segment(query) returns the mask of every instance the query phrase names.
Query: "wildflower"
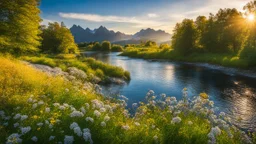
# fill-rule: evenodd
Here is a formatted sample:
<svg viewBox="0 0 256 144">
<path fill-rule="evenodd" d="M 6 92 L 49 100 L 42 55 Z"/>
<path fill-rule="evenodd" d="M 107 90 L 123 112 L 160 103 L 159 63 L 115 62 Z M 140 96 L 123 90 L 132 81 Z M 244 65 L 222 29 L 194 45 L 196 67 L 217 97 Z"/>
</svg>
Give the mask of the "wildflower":
<svg viewBox="0 0 256 144">
<path fill-rule="evenodd" d="M 80 128 L 81 127 L 75 127 L 74 129 L 74 133 L 78 135 L 76 136 L 80 136 L 78 137 L 82 136 L 83 133 L 82 132 Z"/>
<path fill-rule="evenodd" d="M 64 144 L 72 144 L 74 141 L 74 137 L 73 136 L 69 136 L 65 135 L 64 142 Z"/>
<path fill-rule="evenodd" d="M 70 124 L 70 129 L 72 130 L 77 127 L 79 127 L 79 126 L 76 122 L 72 122 L 74 123 Z"/>
<path fill-rule="evenodd" d="M 82 112 L 78 111 L 73 111 L 70 115 L 70 117 L 83 117 L 84 115 Z"/>
<path fill-rule="evenodd" d="M 205 93 L 200 93 L 200 95 L 199 96 L 204 99 L 208 99 L 208 95 Z"/>
<path fill-rule="evenodd" d="M 19 123 L 14 123 L 13 127 L 14 125 L 14 129 L 15 128 L 19 126 Z"/>
<path fill-rule="evenodd" d="M 65 92 L 69 92 L 69 89 L 67 88 L 66 87 Z"/>
<path fill-rule="evenodd" d="M 27 102 L 32 103 L 33 101 L 32 97 L 30 97 L 27 101 Z"/>
<path fill-rule="evenodd" d="M 85 108 L 83 107 L 80 108 L 80 109 L 83 114 L 87 113 L 86 112 Z"/>
<path fill-rule="evenodd" d="M 26 115 L 22 115 L 21 117 L 21 121 L 22 121 L 28 118 L 28 116 Z"/>
<path fill-rule="evenodd" d="M 181 118 L 179 117 L 174 117 L 171 122 L 172 124 L 179 123 L 181 122 Z"/>
<path fill-rule="evenodd" d="M 32 105 L 32 109 L 35 109 L 37 107 L 37 103 L 35 103 Z"/>
<path fill-rule="evenodd" d="M 94 114 L 96 117 L 100 117 L 101 113 L 99 111 L 95 110 L 94 113 Z"/>
<path fill-rule="evenodd" d="M 211 101 L 209 102 L 209 106 L 214 107 L 214 103 L 215 102 Z"/>
<path fill-rule="evenodd" d="M 126 130 L 129 130 L 131 128 L 127 125 L 123 125 L 122 128 Z"/>
<path fill-rule="evenodd" d="M 48 120 L 45 120 L 45 124 L 49 125 L 50 124 Z"/>
<path fill-rule="evenodd" d="M 35 136 L 34 135 L 31 139 L 32 141 L 37 142 L 38 140 L 39 139 Z"/>
<path fill-rule="evenodd" d="M 156 135 L 152 138 L 156 141 L 158 140 L 158 136 Z"/>
<path fill-rule="evenodd" d="M 21 139 L 19 134 L 18 133 L 14 133 L 10 135 L 7 139 L 6 144 L 11 144 L 18 143 L 22 143 L 22 139 Z"/>
<path fill-rule="evenodd" d="M 49 139 L 49 141 L 51 141 L 55 139 L 55 136 L 50 136 Z"/>
<path fill-rule="evenodd" d="M 94 119 L 90 117 L 86 117 L 86 119 L 84 120 L 92 122 L 93 124 L 94 120 Z"/>
<path fill-rule="evenodd" d="M 21 127 L 21 131 L 22 135 L 26 134 L 27 133 L 31 130 L 31 127 L 29 126 L 27 127 Z"/>
<path fill-rule="evenodd" d="M 140 126 L 140 123 L 136 122 L 134 123 L 136 126 Z"/>
<path fill-rule="evenodd" d="M 38 105 L 43 105 L 44 103 L 41 99 L 38 103 Z"/>
<path fill-rule="evenodd" d="M 101 122 L 101 126 L 104 127 L 106 126 L 106 124 L 103 120 L 103 122 Z"/>
<path fill-rule="evenodd" d="M 83 132 L 83 139 L 84 137 L 85 141 L 89 141 L 90 143 L 90 144 L 94 143 L 93 142 L 91 138 L 91 134 L 89 129 L 87 128 L 83 129 L 84 134 Z"/>
<path fill-rule="evenodd" d="M 192 121 L 188 121 L 188 125 L 192 125 L 194 123 Z"/>
<path fill-rule="evenodd" d="M 87 109 L 91 108 L 89 107 L 91 106 L 87 103 L 85 103 L 86 110 Z"/>
<path fill-rule="evenodd" d="M 60 111 L 61 110 L 65 110 L 66 107 L 64 106 L 59 106 Z"/>
<path fill-rule="evenodd" d="M 56 107 L 61 105 L 59 103 L 56 103 L 52 104 Z"/>
<path fill-rule="evenodd" d="M 110 120 L 110 118 L 107 114 L 104 118 L 104 122 L 105 120 L 106 122 Z"/>
<path fill-rule="evenodd" d="M 43 123 L 37 123 L 37 126 L 41 127 L 42 125 L 43 127 Z"/>
<path fill-rule="evenodd" d="M 46 107 L 48 108 L 45 108 L 45 112 L 48 113 L 50 112 L 50 108 Z"/>
<path fill-rule="evenodd" d="M 36 115 L 35 114 L 32 118 L 34 119 L 38 119 L 39 117 Z"/>
<path fill-rule="evenodd" d="M 132 106 L 133 110 L 134 109 L 138 107 L 138 104 L 137 103 L 133 103 Z"/>
<path fill-rule="evenodd" d="M 53 128 L 53 125 L 51 124 L 50 123 L 48 127 L 51 129 Z"/>
<path fill-rule="evenodd" d="M 65 103 L 62 105 L 65 106 L 67 108 L 71 107 L 68 105 L 70 104 Z"/>
<path fill-rule="evenodd" d="M 17 114 L 12 118 L 15 119 L 19 119 L 21 116 L 19 113 Z"/>
</svg>

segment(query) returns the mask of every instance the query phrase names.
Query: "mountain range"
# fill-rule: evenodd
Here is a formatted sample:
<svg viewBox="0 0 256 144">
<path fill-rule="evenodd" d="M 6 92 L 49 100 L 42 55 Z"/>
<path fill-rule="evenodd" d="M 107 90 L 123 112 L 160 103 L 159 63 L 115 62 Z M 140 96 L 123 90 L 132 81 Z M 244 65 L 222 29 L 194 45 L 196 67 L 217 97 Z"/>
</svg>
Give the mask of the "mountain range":
<svg viewBox="0 0 256 144">
<path fill-rule="evenodd" d="M 92 30 L 88 28 L 85 29 L 78 25 L 73 25 L 70 29 L 70 30 L 74 37 L 76 43 L 87 42 L 98 41 L 100 42 L 105 40 L 109 41 L 113 43 L 121 44 L 134 43 L 140 43 L 141 41 L 152 40 L 157 42 L 158 43 L 159 43 L 170 40 L 171 39 L 171 35 L 170 34 L 165 32 L 166 31 L 159 30 L 157 31 L 153 29 L 149 28 L 144 30 L 144 29 L 141 30 L 133 35 L 129 35 L 119 32 L 115 32 L 111 30 L 109 30 L 105 27 L 104 26 L 100 26 L 99 28 Z"/>
</svg>

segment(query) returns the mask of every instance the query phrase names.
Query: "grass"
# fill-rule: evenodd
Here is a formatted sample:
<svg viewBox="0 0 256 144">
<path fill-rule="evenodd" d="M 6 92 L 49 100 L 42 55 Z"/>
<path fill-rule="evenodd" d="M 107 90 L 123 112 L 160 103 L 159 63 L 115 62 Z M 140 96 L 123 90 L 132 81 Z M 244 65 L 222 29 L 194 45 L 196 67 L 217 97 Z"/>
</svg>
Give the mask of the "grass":
<svg viewBox="0 0 256 144">
<path fill-rule="evenodd" d="M 204 110 L 211 109 L 210 102 L 206 97 L 197 97 L 192 103 L 188 104 L 182 101 L 178 102 L 174 98 L 166 97 L 163 95 L 156 99 L 153 91 L 149 92 L 146 97 L 147 100 L 143 103 L 141 102 L 136 109 L 135 117 L 131 117 L 125 108 L 125 98 L 121 97 L 115 99 L 104 97 L 95 93 L 94 91 L 88 91 L 67 81 L 65 81 L 60 77 L 52 77 L 32 68 L 24 63 L 12 58 L 8 58 L 0 57 L 0 143 L 10 142 L 14 142 L 21 138 L 23 143 L 32 143 L 32 137 L 36 137 L 38 143 L 50 143 L 65 142 L 74 138 L 74 143 L 87 143 L 91 140 L 95 143 L 146 143 L 184 143 L 188 144 L 197 143 L 208 143 L 210 139 L 208 134 L 214 134 L 215 140 L 219 143 L 245 143 L 244 137 L 239 130 L 227 123 L 223 124 L 219 123 L 220 133 L 211 129 L 217 125 L 208 118 L 214 115 L 209 111 Z M 48 58 L 30 58 L 30 60 L 51 63 L 54 67 L 59 62 Z M 226 116 L 217 115 L 216 121 L 227 119 Z M 75 130 L 70 127 L 73 122 L 78 124 Z M 92 59 L 88 59 L 83 63 L 95 63 Z M 18 114 L 28 116 L 22 121 Z M 30 127 L 31 131 L 24 132 L 24 127 Z M 92 122 L 84 120 L 89 117 L 95 120 Z M 9 135 L 17 133 L 16 137 L 11 139 Z M 186 99 L 186 88 L 183 94 Z M 50 136 L 54 136 L 54 139 L 49 140 Z M 17 122 L 20 126 L 14 127 Z M 224 125 L 229 126 L 224 129 Z M 50 108 L 49 112 L 46 108 Z M 22 135 L 22 128 L 24 133 Z M 228 133 L 232 134 L 230 137 Z"/>
<path fill-rule="evenodd" d="M 82 58 L 64 59 L 60 59 L 52 58 L 45 56 L 38 57 L 34 56 L 33 57 L 25 56 L 26 57 L 21 57 L 20 59 L 34 63 L 39 64 L 47 65 L 53 67 L 59 67 L 63 70 L 66 71 L 68 67 L 75 67 L 84 71 L 89 77 L 89 79 L 93 79 L 92 75 L 95 75 L 103 80 L 108 76 L 109 77 L 113 77 L 122 78 L 125 80 L 130 80 L 130 73 L 127 71 L 126 71 L 120 67 L 113 66 L 96 60 L 92 58 Z"/>
<path fill-rule="evenodd" d="M 130 47 L 125 50 L 121 55 L 123 56 L 127 56 L 136 58 L 151 59 L 162 59 L 178 61 L 191 62 L 207 63 L 229 67 L 233 67 L 237 68 L 248 69 L 252 67 L 249 63 L 250 63 L 250 61 L 246 59 L 241 59 L 239 58 L 241 57 L 228 54 L 224 54 L 204 53 L 193 53 L 187 56 L 182 56 L 176 53 L 174 50 L 170 49 L 149 48 L 138 48 Z"/>
</svg>

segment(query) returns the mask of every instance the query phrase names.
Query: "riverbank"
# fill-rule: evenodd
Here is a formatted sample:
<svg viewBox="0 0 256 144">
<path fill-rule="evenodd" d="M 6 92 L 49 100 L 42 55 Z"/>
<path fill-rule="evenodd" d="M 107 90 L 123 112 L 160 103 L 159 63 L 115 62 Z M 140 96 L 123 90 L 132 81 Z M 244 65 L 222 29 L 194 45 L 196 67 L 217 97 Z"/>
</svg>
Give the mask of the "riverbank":
<svg viewBox="0 0 256 144">
<path fill-rule="evenodd" d="M 222 54 L 202 53 L 193 53 L 187 56 L 181 56 L 177 54 L 171 49 L 163 49 L 143 48 L 127 48 L 124 52 L 119 55 L 124 56 L 135 58 L 150 59 L 167 60 L 175 61 L 179 62 L 198 63 L 200 64 L 203 63 L 220 66 L 232 68 L 236 68 L 246 70 L 254 71 L 256 70 L 255 63 L 254 61 L 251 61 L 247 59 L 240 59 L 240 57 L 226 54 Z"/>
<path fill-rule="evenodd" d="M 125 107 L 127 100 L 123 95 L 114 99 L 100 95 L 94 90 L 89 90 L 83 87 L 83 83 L 74 83 L 59 76 L 51 76 L 40 71 L 43 69 L 40 64 L 31 66 L 15 59 L 11 59 L 0 57 L 0 100 L 2 104 L 0 107 L 0 142 L 3 143 L 30 143 L 34 142 L 43 143 L 80 143 L 84 142 L 91 143 L 151 143 L 224 143 L 253 143 L 255 139 L 249 137 L 227 121 L 228 117 L 223 112 L 219 115 L 215 115 L 212 110 L 214 103 L 208 100 L 207 94 L 202 93 L 191 102 L 186 104 L 187 94 L 187 89 L 182 90 L 185 101 L 177 101 L 175 97 L 166 97 L 164 94 L 156 98 L 153 90 L 149 91 L 146 98 L 148 102 L 134 104 L 133 108 L 136 112 L 134 117 L 131 117 Z M 37 69 L 32 68 L 37 66 Z"/>
</svg>

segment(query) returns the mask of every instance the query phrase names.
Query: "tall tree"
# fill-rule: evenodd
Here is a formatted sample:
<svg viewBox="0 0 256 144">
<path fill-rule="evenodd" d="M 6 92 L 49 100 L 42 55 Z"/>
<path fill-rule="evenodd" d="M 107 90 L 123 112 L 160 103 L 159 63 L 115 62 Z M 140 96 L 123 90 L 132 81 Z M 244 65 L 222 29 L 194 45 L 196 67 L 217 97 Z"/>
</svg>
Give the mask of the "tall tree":
<svg viewBox="0 0 256 144">
<path fill-rule="evenodd" d="M 3 51 L 18 54 L 37 51 L 37 48 L 40 44 L 40 35 L 39 24 L 41 20 L 39 14 L 40 14 L 40 10 L 38 9 L 39 1 L 37 0 L 1 0 L 0 3 L 0 8 L 1 6 L 0 13 L 0 50 Z"/>
<path fill-rule="evenodd" d="M 173 32 L 172 41 L 172 45 L 174 49 L 174 50 L 183 55 L 187 55 L 189 52 L 193 52 L 191 51 L 196 48 L 196 44 L 197 32 L 195 24 L 193 20 L 188 19 L 184 19 L 181 23 L 176 24 L 176 26 Z"/>
<path fill-rule="evenodd" d="M 43 52 L 61 53 L 78 53 L 78 49 L 77 46 L 74 41 L 74 38 L 71 33 L 70 30 L 65 27 L 61 27 L 57 22 L 53 23 L 49 23 L 48 27 L 47 28 L 43 27 L 41 27 L 42 31 L 43 31 L 42 36 L 43 39 L 41 48 Z"/>
</svg>

